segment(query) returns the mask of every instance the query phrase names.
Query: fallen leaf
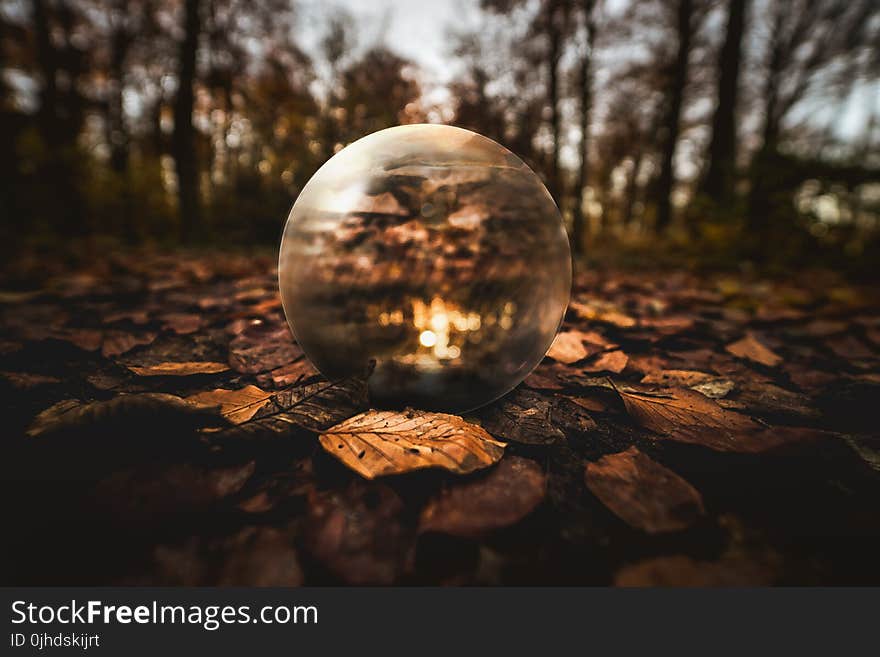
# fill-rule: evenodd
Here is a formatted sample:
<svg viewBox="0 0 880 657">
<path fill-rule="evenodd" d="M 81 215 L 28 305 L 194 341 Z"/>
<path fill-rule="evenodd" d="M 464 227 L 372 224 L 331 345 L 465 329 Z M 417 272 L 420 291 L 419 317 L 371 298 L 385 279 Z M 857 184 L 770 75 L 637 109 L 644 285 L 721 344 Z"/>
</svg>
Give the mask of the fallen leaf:
<svg viewBox="0 0 880 657">
<path fill-rule="evenodd" d="M 649 373 L 642 378 L 641 383 L 648 384 L 655 384 L 663 386 L 677 386 L 691 388 L 710 398 L 717 399 L 725 396 L 734 389 L 736 385 L 734 381 L 701 371 L 672 369 Z"/>
<path fill-rule="evenodd" d="M 234 424 L 239 424 L 251 418 L 264 407 L 272 403 L 272 394 L 252 385 L 237 390 L 217 389 L 195 394 L 184 399 L 188 402 L 204 406 L 220 406 L 222 416 Z"/>
<path fill-rule="evenodd" d="M 126 353 L 135 347 L 151 344 L 156 339 L 156 333 L 151 332 L 138 334 L 114 330 L 108 330 L 104 336 L 101 350 L 104 357 L 113 357 Z"/>
<path fill-rule="evenodd" d="M 221 467 L 207 467 L 186 463 L 148 463 L 117 471 L 97 483 L 94 493 L 96 504 L 113 515 L 116 522 L 140 531 L 167 523 L 170 516 L 203 512 L 224 499 L 239 492 L 254 473 L 255 461 L 249 461 L 241 464 Z"/>
<path fill-rule="evenodd" d="M 600 413 L 607 412 L 608 406 L 606 402 L 597 395 L 595 396 L 578 396 L 568 395 L 567 399 L 589 411 L 600 412 Z"/>
<path fill-rule="evenodd" d="M 726 351 L 738 357 L 748 359 L 770 367 L 774 367 L 782 361 L 781 357 L 772 351 L 758 340 L 751 332 L 748 332 L 744 338 L 730 344 L 725 347 Z"/>
<path fill-rule="evenodd" d="M 626 451 L 604 456 L 599 461 L 587 463 L 585 475 L 586 485 L 606 507 L 632 527 L 652 534 L 686 529 L 705 514 L 701 495 L 687 481 L 641 452 L 636 447 L 630 447 Z"/>
<path fill-rule="evenodd" d="M 303 355 L 301 348 L 295 343 L 287 325 L 258 324 L 249 326 L 231 341 L 229 348 L 229 366 L 239 373 L 254 374 L 278 368 L 294 361 Z"/>
<path fill-rule="evenodd" d="M 225 363 L 211 362 L 164 362 L 158 364 L 141 366 L 127 365 L 127 369 L 140 376 L 186 376 L 202 374 L 213 374 L 223 372 L 229 370 L 229 366 Z"/>
<path fill-rule="evenodd" d="M 194 333 L 204 326 L 204 321 L 202 315 L 191 313 L 168 313 L 163 315 L 159 318 L 162 322 L 164 328 L 178 334 L 183 335 Z"/>
<path fill-rule="evenodd" d="M 716 562 L 699 561 L 685 555 L 673 555 L 657 557 L 623 567 L 615 576 L 614 585 L 622 587 L 751 587 L 772 585 L 774 579 L 772 570 L 764 564 L 743 559 L 724 558 Z"/>
<path fill-rule="evenodd" d="M 337 457 L 346 465 L 368 479 L 389 474 L 398 474 L 424 468 L 439 467 L 460 474 L 466 474 L 493 464 L 501 458 L 505 444 L 494 439 L 482 428 L 454 415 L 408 410 L 401 412 L 371 410 L 351 418 L 323 432 L 320 436 L 320 441 L 325 450 Z"/>
<path fill-rule="evenodd" d="M 288 435 L 298 428 L 313 432 L 320 432 L 339 423 L 368 408 L 367 386 L 363 379 L 353 377 L 335 382 L 324 381 L 301 385 L 272 394 L 273 410 L 266 409 L 254 417 L 235 426 L 224 429 L 222 435 L 226 437 L 248 437 Z"/>
<path fill-rule="evenodd" d="M 623 351 L 618 350 L 602 353 L 595 361 L 587 365 L 583 366 L 583 370 L 590 372 L 601 372 L 605 371 L 615 373 L 619 373 L 624 370 L 628 362 L 628 356 Z"/>
<path fill-rule="evenodd" d="M 303 573 L 290 537 L 286 533 L 270 527 L 247 527 L 228 537 L 219 538 L 196 536 L 189 539 L 182 545 L 160 545 L 153 551 L 154 569 L 157 573 L 156 581 L 148 581 L 146 585 L 161 586 L 299 586 L 303 584 Z"/>
<path fill-rule="evenodd" d="M 758 423 L 746 416 L 723 408 L 716 402 L 695 391 L 685 388 L 669 388 L 659 392 L 627 390 L 617 389 L 628 413 L 637 424 L 657 433 L 667 439 L 700 445 L 720 451 L 741 452 L 761 452 L 791 442 L 811 437 L 809 433 L 785 427 L 770 427 Z"/>
<path fill-rule="evenodd" d="M 476 537 L 491 531 L 516 524 L 535 509 L 544 498 L 546 486 L 545 476 L 540 466 L 532 460 L 509 455 L 485 474 L 474 480 L 459 484 L 445 490 L 428 502 L 421 512 L 419 528 L 422 533 L 430 531 L 465 537 Z"/>
<path fill-rule="evenodd" d="M 291 363 L 272 370 L 269 372 L 258 376 L 257 380 L 263 384 L 270 382 L 277 387 L 285 387 L 295 385 L 299 383 L 307 381 L 320 375 L 308 359 L 303 357 Z"/>
<path fill-rule="evenodd" d="M 49 333 L 48 337 L 69 342 L 85 351 L 95 351 L 101 348 L 104 335 L 102 331 L 93 329 L 62 328 L 54 330 Z"/>
<path fill-rule="evenodd" d="M 306 546 L 313 556 L 327 567 L 334 575 L 348 584 L 363 585 L 388 585 L 394 583 L 406 569 L 412 539 L 400 521 L 404 503 L 389 486 L 374 482 L 355 481 L 347 489 L 310 494 L 306 525 Z"/>
<path fill-rule="evenodd" d="M 118 396 L 110 400 L 87 403 L 77 400 L 65 400 L 57 403 L 38 414 L 27 431 L 27 436 L 36 437 L 88 428 L 96 433 L 99 429 L 111 432 L 117 430 L 122 432 L 138 427 L 143 423 L 150 427 L 157 427 L 165 423 L 171 424 L 178 423 L 181 428 L 191 428 L 218 424 L 216 410 L 199 406 L 173 395 L 158 393 L 138 393 Z"/>
<path fill-rule="evenodd" d="M 494 435 L 506 440 L 529 444 L 553 444 L 565 441 L 565 433 L 553 423 L 554 403 L 553 398 L 522 389 L 517 389 L 484 409 L 481 414 L 483 426 Z"/>
<path fill-rule="evenodd" d="M 840 357 L 850 361 L 869 360 L 876 358 L 876 354 L 862 342 L 857 338 L 851 335 L 845 335 L 832 338 L 826 340 L 826 344 L 830 350 Z"/>
<path fill-rule="evenodd" d="M 570 364 L 586 358 L 589 353 L 585 347 L 579 331 L 568 331 L 557 334 L 546 355 L 547 356 L 561 363 Z"/>
<path fill-rule="evenodd" d="M 61 380 L 55 377 L 25 372 L 20 372 L 0 371 L 0 376 L 15 388 L 24 390 L 34 388 L 43 385 L 60 384 Z"/>
<path fill-rule="evenodd" d="M 580 319 L 590 321 L 596 321 L 611 324 L 620 328 L 630 328 L 636 325 L 636 320 L 632 317 L 622 312 L 613 305 L 608 303 L 594 300 L 590 300 L 583 302 L 572 300 L 569 305 L 569 309 Z"/>
</svg>

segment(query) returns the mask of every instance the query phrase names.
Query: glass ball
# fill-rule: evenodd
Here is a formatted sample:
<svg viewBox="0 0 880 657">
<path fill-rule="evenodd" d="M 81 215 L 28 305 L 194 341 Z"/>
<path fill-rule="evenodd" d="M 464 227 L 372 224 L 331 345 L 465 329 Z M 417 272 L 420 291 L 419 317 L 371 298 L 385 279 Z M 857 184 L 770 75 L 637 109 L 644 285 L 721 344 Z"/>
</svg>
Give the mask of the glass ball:
<svg viewBox="0 0 880 657">
<path fill-rule="evenodd" d="M 280 246 L 279 281 L 284 311 L 298 343 L 316 368 L 332 381 L 369 371 L 368 386 L 373 405 L 455 412 L 471 410 L 497 399 L 520 383 L 542 359 L 553 340 L 569 301 L 571 270 L 569 242 L 560 213 L 539 177 L 515 155 L 491 139 L 454 126 L 405 125 L 375 132 L 347 146 L 324 164 L 306 184 L 289 214 Z"/>
</svg>

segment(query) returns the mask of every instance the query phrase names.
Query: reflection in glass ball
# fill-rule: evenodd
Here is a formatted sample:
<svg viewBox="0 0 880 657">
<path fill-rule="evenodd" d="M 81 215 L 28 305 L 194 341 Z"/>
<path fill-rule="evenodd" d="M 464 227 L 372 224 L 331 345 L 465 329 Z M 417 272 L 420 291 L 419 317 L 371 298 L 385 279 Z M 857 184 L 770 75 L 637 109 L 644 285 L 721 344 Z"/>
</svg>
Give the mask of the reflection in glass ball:
<svg viewBox="0 0 880 657">
<path fill-rule="evenodd" d="M 571 281 L 570 246 L 558 208 L 538 177 L 516 156 L 492 140 L 463 129 L 439 125 L 409 125 L 382 130 L 356 141 L 331 158 L 304 187 L 287 220 L 280 249 L 279 280 L 285 313 L 298 342 L 312 363 L 331 380 L 367 371 L 371 362 L 376 364 L 367 382 L 373 404 L 459 412 L 482 406 L 512 389 L 540 362 L 553 339 L 567 307 Z"/>
</svg>

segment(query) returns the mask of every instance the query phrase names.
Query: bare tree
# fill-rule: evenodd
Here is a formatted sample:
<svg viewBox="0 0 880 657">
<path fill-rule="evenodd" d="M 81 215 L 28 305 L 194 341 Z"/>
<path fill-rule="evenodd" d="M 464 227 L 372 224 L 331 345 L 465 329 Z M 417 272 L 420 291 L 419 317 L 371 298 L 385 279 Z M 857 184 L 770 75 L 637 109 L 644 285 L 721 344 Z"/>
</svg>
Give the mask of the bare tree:
<svg viewBox="0 0 880 657">
<path fill-rule="evenodd" d="M 701 182 L 700 191 L 718 202 L 730 196 L 733 184 L 736 162 L 736 116 L 738 103 L 743 36 L 745 31 L 746 12 L 750 0 L 727 0 L 727 22 L 723 45 L 720 51 L 717 73 L 717 101 L 712 123 L 712 134 L 707 158 L 708 162 L 705 175 Z"/>
<path fill-rule="evenodd" d="M 693 22 L 695 13 L 693 0 L 675 0 L 675 22 L 674 37 L 676 45 L 676 53 L 671 67 L 666 98 L 665 116 L 661 128 L 661 142 L 660 169 L 655 191 L 656 213 L 656 228 L 660 233 L 667 228 L 672 218 L 671 195 L 675 177 L 674 172 L 674 160 L 679 138 L 681 117 L 685 91 L 688 80 L 688 63 L 692 45 Z"/>
<path fill-rule="evenodd" d="M 184 241 L 191 242 L 195 240 L 202 229 L 199 186 L 199 169 L 196 148 L 196 133 L 193 121 L 196 75 L 196 60 L 201 30 L 201 0 L 184 0 L 184 37 L 179 47 L 178 64 L 178 87 L 173 107 L 174 127 L 172 142 L 172 151 L 176 165 L 178 205 L 181 236 Z"/>
<path fill-rule="evenodd" d="M 585 234 L 585 217 L 583 207 L 584 192 L 587 186 L 590 142 L 589 137 L 592 103 L 592 65 L 594 56 L 596 32 L 595 7 L 595 0 L 582 0 L 581 7 L 582 27 L 584 40 L 579 69 L 577 88 L 580 102 L 579 128 L 580 132 L 579 159 L 576 182 L 573 192 L 574 199 L 571 243 L 575 254 L 583 253 Z"/>
<path fill-rule="evenodd" d="M 754 234 L 764 233 L 773 210 L 774 177 L 780 173 L 779 150 L 784 125 L 795 107 L 812 93 L 821 90 L 826 94 L 844 95 L 857 80 L 858 57 L 866 51 L 876 48 L 880 7 L 875 0 L 854 0 L 844 3 L 834 0 L 775 0 L 770 6 L 764 19 L 768 36 L 761 99 L 763 121 L 761 131 L 761 145 L 752 162 L 748 217 L 748 223 Z"/>
</svg>

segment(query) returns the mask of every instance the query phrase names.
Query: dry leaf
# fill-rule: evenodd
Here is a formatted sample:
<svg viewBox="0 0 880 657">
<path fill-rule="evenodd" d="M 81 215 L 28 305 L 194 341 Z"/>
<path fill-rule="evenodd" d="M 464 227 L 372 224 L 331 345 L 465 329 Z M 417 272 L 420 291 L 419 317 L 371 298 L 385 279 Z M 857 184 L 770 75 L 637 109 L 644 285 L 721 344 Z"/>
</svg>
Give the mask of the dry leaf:
<svg viewBox="0 0 880 657">
<path fill-rule="evenodd" d="M 748 332 L 744 338 L 730 344 L 725 347 L 726 351 L 738 357 L 748 359 L 770 367 L 774 367 L 782 361 L 782 358 L 760 342 L 754 334 Z"/>
<path fill-rule="evenodd" d="M 395 582 L 406 568 L 411 538 L 401 522 L 403 503 L 399 496 L 388 486 L 374 482 L 355 481 L 347 489 L 310 494 L 306 527 L 306 546 L 315 558 L 322 562 L 334 575 L 349 584 L 389 585 Z"/>
<path fill-rule="evenodd" d="M 240 373 L 253 374 L 273 370 L 296 360 L 303 355 L 301 348 L 295 343 L 287 325 L 258 324 L 250 326 L 232 340 L 229 346 L 229 364 L 232 369 Z"/>
<path fill-rule="evenodd" d="M 110 330 L 105 333 L 102 346 L 102 355 L 106 357 L 112 357 L 124 354 L 137 346 L 147 345 L 152 343 L 156 337 L 156 333 L 150 332 L 141 334 L 137 334 L 121 331 Z"/>
<path fill-rule="evenodd" d="M 271 403 L 272 393 L 268 393 L 253 385 L 249 385 L 244 388 L 236 390 L 217 389 L 196 394 L 185 398 L 188 402 L 204 406 L 220 406 L 222 416 L 234 424 L 239 424 L 251 418 L 264 407 Z"/>
<path fill-rule="evenodd" d="M 583 370 L 589 372 L 601 372 L 605 371 L 615 373 L 620 373 L 625 369 L 628 362 L 628 357 L 625 352 L 618 350 L 603 353 L 592 363 L 582 367 Z"/>
<path fill-rule="evenodd" d="M 42 385 L 50 385 L 59 383 L 62 381 L 55 377 L 32 373 L 24 372 L 16 372 L 0 371 L 0 376 L 15 388 L 22 390 L 32 389 Z"/>
<path fill-rule="evenodd" d="M 710 373 L 692 370 L 682 370 L 670 369 L 647 374 L 642 378 L 641 383 L 668 386 L 678 386 L 691 388 L 710 398 L 716 399 L 724 397 L 735 388 L 736 384 L 730 379 L 722 378 Z"/>
<path fill-rule="evenodd" d="M 477 479 L 453 486 L 428 502 L 422 511 L 419 526 L 422 532 L 431 531 L 465 537 L 475 537 L 487 532 L 515 524 L 534 510 L 544 497 L 546 485 L 545 476 L 540 466 L 532 460 L 514 456 L 508 456 L 486 474 Z"/>
<path fill-rule="evenodd" d="M 623 567 L 615 576 L 614 585 L 622 587 L 742 587 L 768 586 L 772 584 L 774 579 L 772 570 L 765 564 L 740 558 L 724 558 L 716 562 L 698 561 L 683 555 L 657 557 Z"/>
<path fill-rule="evenodd" d="M 560 443 L 565 441 L 565 433 L 553 423 L 554 405 L 553 398 L 519 388 L 484 409 L 481 413 L 483 426 L 494 435 L 506 440 L 539 445 Z"/>
<path fill-rule="evenodd" d="M 92 329 L 62 328 L 48 332 L 48 337 L 69 342 L 81 349 L 85 351 L 95 351 L 101 347 L 103 339 L 103 331 Z"/>
<path fill-rule="evenodd" d="M 197 331 L 205 324 L 202 315 L 191 313 L 167 313 L 160 317 L 164 328 L 180 335 L 184 335 L 193 333 Z"/>
<path fill-rule="evenodd" d="M 723 408 L 714 401 L 695 391 L 685 388 L 669 388 L 659 392 L 627 390 L 618 390 L 628 413 L 636 423 L 671 440 L 702 445 L 720 451 L 743 452 L 759 452 L 774 448 L 786 443 L 810 437 L 806 432 L 784 427 L 771 428 L 758 423 L 746 416 Z"/>
<path fill-rule="evenodd" d="M 146 427 L 155 428 L 167 423 L 183 429 L 196 427 L 217 425 L 216 409 L 199 406 L 173 395 L 158 393 L 138 393 L 118 396 L 110 400 L 87 403 L 76 400 L 65 400 L 57 403 L 38 414 L 26 434 L 32 437 L 88 429 L 94 432 L 100 430 L 129 432 L 141 428 L 144 422 Z"/>
<path fill-rule="evenodd" d="M 307 381 L 315 377 L 319 376 L 319 373 L 307 358 L 303 357 L 294 362 L 275 369 L 265 374 L 262 374 L 257 377 L 258 382 L 264 385 L 269 381 L 276 387 L 285 387 L 295 385 L 301 382 Z"/>
<path fill-rule="evenodd" d="M 141 366 L 127 365 L 127 369 L 140 376 L 186 376 L 202 374 L 213 374 L 223 372 L 229 370 L 229 366 L 225 363 L 211 362 L 164 362 L 158 364 Z"/>
<path fill-rule="evenodd" d="M 469 473 L 497 462 L 503 454 L 504 443 L 495 440 L 482 428 L 453 415 L 412 410 L 400 412 L 371 410 L 351 418 L 325 431 L 319 438 L 325 450 L 337 457 L 346 465 L 368 479 L 384 475 L 397 474 L 430 467 L 440 467 L 459 474 Z"/>
<path fill-rule="evenodd" d="M 636 321 L 634 318 L 623 313 L 612 304 L 595 300 L 589 300 L 583 302 L 572 300 L 569 305 L 569 309 L 581 320 L 604 322 L 622 328 L 630 328 L 636 325 Z"/>
<path fill-rule="evenodd" d="M 579 331 L 567 331 L 557 334 L 546 355 L 547 356 L 561 363 L 570 364 L 586 358 L 589 354 L 584 345 Z"/>
<path fill-rule="evenodd" d="M 193 536 L 182 545 L 160 545 L 154 551 L 154 567 L 158 576 L 145 584 L 157 586 L 300 586 L 303 582 L 303 573 L 290 537 L 287 533 L 268 527 L 246 527 L 235 534 L 221 538 Z"/>
<path fill-rule="evenodd" d="M 688 527 L 705 514 L 701 495 L 687 481 L 641 452 L 633 446 L 626 451 L 605 456 L 596 462 L 586 464 L 585 484 L 610 510 L 632 527 L 651 533 L 678 531 Z"/>
</svg>

